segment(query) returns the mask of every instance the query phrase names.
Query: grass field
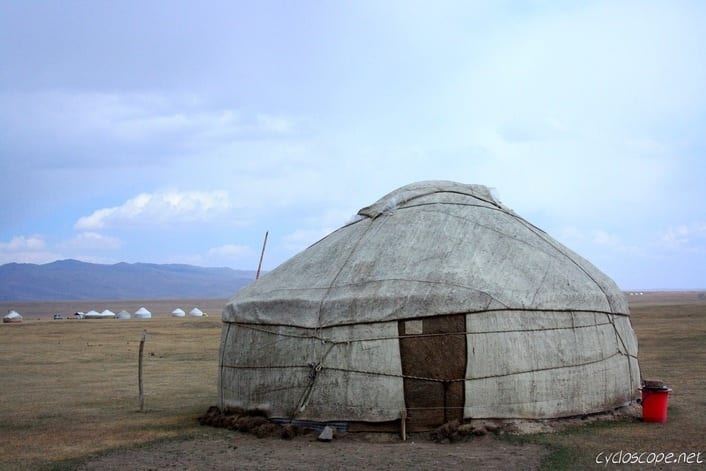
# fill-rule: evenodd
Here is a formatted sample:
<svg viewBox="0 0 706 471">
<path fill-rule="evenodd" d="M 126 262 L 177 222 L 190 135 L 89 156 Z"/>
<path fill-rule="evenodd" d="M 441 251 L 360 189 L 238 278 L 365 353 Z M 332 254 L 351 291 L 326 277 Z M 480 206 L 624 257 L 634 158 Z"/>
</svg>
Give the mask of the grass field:
<svg viewBox="0 0 706 471">
<path fill-rule="evenodd" d="M 145 305 L 157 315 L 152 320 L 47 320 L 57 308 L 64 311 L 108 308 L 116 312 L 124 307 L 107 303 L 61 304 L 14 307 L 29 319 L 22 324 L 0 324 L 0 353 L 2 360 L 2 393 L 0 397 L 0 469 L 70 469 L 72 463 L 108 449 L 137 447 L 149 442 L 196 437 L 219 436 L 223 431 L 196 425 L 196 418 L 217 402 L 217 366 L 221 324 L 219 315 L 223 300 L 202 300 L 198 305 L 212 315 L 206 318 L 170 318 L 167 313 L 179 305 L 186 310 L 194 302 L 184 301 L 123 303 L 133 309 Z M 644 379 L 660 379 L 672 387 L 668 423 L 648 424 L 634 419 L 577 426 L 562 432 L 524 436 L 510 440 L 542 444 L 552 449 L 545 468 L 596 469 L 595 456 L 601 452 L 699 452 L 706 462 L 706 302 L 695 295 L 674 298 L 631 299 L 632 322 L 638 336 L 640 364 Z M 137 364 L 139 341 L 146 330 L 144 378 L 145 390 L 145 412 L 138 412 Z"/>
<path fill-rule="evenodd" d="M 219 315 L 205 318 L 157 318 L 149 320 L 93 320 L 33 321 L 0 327 L 0 356 L 2 360 L 2 401 L 0 407 L 0 469 L 35 469 L 42 465 L 80 457 L 110 448 L 137 445 L 151 441 L 202 433 L 209 430 L 196 424 L 195 418 L 217 402 L 217 363 L 221 324 Z M 139 412 L 138 377 L 138 356 L 139 342 L 144 331 L 147 332 L 144 353 L 145 412 Z"/>
</svg>

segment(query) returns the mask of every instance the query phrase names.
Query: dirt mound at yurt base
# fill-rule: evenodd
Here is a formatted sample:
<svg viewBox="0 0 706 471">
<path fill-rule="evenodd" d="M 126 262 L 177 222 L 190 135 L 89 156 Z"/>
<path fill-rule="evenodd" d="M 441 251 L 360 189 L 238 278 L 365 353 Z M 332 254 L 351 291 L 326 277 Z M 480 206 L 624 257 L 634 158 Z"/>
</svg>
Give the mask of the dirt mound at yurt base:
<svg viewBox="0 0 706 471">
<path fill-rule="evenodd" d="M 437 427 L 433 431 L 412 433 L 408 435 L 418 440 L 427 440 L 439 443 L 451 443 L 463 441 L 486 435 L 520 435 L 536 433 L 551 433 L 565 430 L 572 427 L 589 424 L 598 421 L 617 421 L 621 420 L 638 421 L 641 415 L 641 408 L 637 403 L 609 411 L 565 418 L 532 420 L 526 419 L 475 419 L 453 420 Z M 318 422 L 270 420 L 263 411 L 255 410 L 232 409 L 222 410 L 216 406 L 211 406 L 204 415 L 198 418 L 199 424 L 251 434 L 259 438 L 274 437 L 290 439 L 300 436 L 321 433 L 324 427 L 332 428 L 335 439 L 350 435 L 346 423 L 340 422 L 322 423 Z M 400 433 L 380 432 L 379 435 L 396 436 L 403 440 L 408 437 L 400 428 Z M 353 435 L 369 436 L 370 432 L 352 432 Z"/>
<path fill-rule="evenodd" d="M 284 439 L 289 439 L 299 435 L 305 435 L 316 431 L 312 428 L 305 427 L 292 424 L 281 425 L 269 420 L 263 412 L 255 410 L 247 411 L 240 409 L 229 409 L 223 411 L 216 406 L 211 406 L 204 415 L 197 419 L 201 425 L 224 428 L 235 431 L 252 434 L 260 438 L 271 437 L 280 437 Z"/>
</svg>

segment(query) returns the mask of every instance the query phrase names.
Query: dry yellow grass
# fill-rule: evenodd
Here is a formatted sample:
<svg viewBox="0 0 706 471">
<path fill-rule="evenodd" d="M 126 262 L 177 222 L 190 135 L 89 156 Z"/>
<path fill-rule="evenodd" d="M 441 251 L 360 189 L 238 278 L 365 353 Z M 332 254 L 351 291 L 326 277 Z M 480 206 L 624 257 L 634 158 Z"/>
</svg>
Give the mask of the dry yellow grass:
<svg viewBox="0 0 706 471">
<path fill-rule="evenodd" d="M 196 423 L 196 417 L 217 402 L 217 363 L 221 324 L 219 316 L 204 318 L 167 318 L 146 320 L 97 320 L 33 321 L 0 327 L 0 356 L 2 360 L 3 391 L 0 412 L 0 469 L 17 468 L 33 469 L 42 464 L 77 458 L 106 449 L 140 444 L 154 440 L 186 435 L 203 430 Z M 139 413 L 137 375 L 138 347 L 144 329 L 147 333 L 144 361 L 145 412 Z"/>
<path fill-rule="evenodd" d="M 217 402 L 217 369 L 221 322 L 214 305 L 208 318 L 181 318 L 159 317 L 151 320 L 31 321 L 16 325 L 0 324 L 0 357 L 2 361 L 2 394 L 0 398 L 0 469 L 36 469 L 116 448 L 131 448 L 151 441 L 194 436 L 215 436 L 224 432 L 196 425 L 196 418 Z M 706 301 L 690 297 L 686 303 L 670 300 L 634 303 L 632 322 L 638 336 L 640 363 L 644 378 L 663 380 L 674 389 L 670 398 L 669 419 L 666 424 L 648 424 L 633 420 L 592 424 L 549 435 L 537 435 L 522 439 L 555 447 L 557 461 L 547 466 L 566 466 L 579 469 L 596 469 L 595 457 L 598 452 L 632 451 L 699 452 L 706 458 L 704 432 L 706 417 Z M 145 351 L 145 412 L 138 412 L 137 362 L 139 342 L 144 328 L 147 332 Z M 164 303 L 162 310 L 169 312 L 173 303 Z M 51 309 L 35 307 L 36 311 L 51 313 Z"/>
</svg>

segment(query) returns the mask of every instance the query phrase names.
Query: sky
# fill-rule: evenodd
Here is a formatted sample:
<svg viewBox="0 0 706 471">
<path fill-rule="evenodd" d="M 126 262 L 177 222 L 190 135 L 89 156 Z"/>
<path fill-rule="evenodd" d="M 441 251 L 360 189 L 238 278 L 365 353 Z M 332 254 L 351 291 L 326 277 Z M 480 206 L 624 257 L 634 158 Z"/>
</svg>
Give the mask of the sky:
<svg viewBox="0 0 706 471">
<path fill-rule="evenodd" d="M 398 187 L 421 180 L 447 180 L 488 185 L 508 207 L 596 265 L 626 290 L 706 289 L 706 3 L 699 1 L 331 1 L 74 1 L 0 1 L 0 263 L 44 263 L 70 258 L 96 263 L 145 262 L 256 269 L 266 230 L 270 232 L 262 268 L 270 270 L 353 218 L 356 212 Z"/>
</svg>

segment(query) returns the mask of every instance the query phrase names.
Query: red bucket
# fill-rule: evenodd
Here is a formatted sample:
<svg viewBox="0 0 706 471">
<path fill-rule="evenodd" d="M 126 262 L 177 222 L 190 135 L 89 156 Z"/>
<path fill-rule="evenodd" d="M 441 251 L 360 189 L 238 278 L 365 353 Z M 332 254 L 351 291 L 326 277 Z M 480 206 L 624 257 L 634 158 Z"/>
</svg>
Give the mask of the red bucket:
<svg viewBox="0 0 706 471">
<path fill-rule="evenodd" d="M 665 386 L 663 387 L 646 387 L 642 388 L 642 397 L 643 419 L 644 422 L 653 422 L 662 423 L 666 422 L 667 418 L 668 402 L 669 394 L 672 390 Z"/>
</svg>

